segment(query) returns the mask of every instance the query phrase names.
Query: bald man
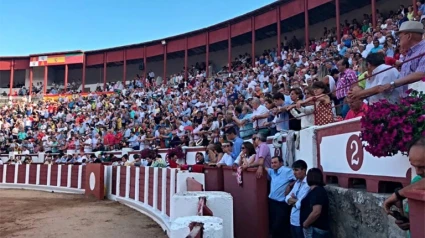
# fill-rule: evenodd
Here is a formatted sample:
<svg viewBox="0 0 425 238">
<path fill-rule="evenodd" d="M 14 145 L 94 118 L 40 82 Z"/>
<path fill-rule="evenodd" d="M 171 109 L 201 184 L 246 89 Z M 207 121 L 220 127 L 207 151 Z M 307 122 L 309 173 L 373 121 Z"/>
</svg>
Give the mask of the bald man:
<svg viewBox="0 0 425 238">
<path fill-rule="evenodd" d="M 348 98 L 347 102 L 349 106 L 350 109 L 347 114 L 345 118 L 345 120 L 347 120 L 355 118 L 364 116 L 368 109 L 368 105 L 365 103 L 360 99 L 354 99 Z M 357 85 L 355 85 L 351 87 L 350 92 L 353 93 L 357 93 L 363 91 L 363 90 L 364 89 Z"/>
</svg>

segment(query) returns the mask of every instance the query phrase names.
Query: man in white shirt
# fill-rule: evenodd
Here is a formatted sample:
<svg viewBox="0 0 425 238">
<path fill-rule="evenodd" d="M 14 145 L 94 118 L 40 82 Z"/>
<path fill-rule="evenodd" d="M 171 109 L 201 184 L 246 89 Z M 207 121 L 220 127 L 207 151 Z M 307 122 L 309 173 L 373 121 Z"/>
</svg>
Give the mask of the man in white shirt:
<svg viewBox="0 0 425 238">
<path fill-rule="evenodd" d="M 366 80 L 365 90 L 379 85 L 384 85 L 390 83 L 399 78 L 399 73 L 397 69 L 385 64 L 384 53 L 370 53 L 366 59 L 368 70 L 372 75 L 376 75 Z M 404 95 L 404 92 L 408 89 L 405 87 L 400 87 L 383 93 L 370 96 L 368 100 L 370 104 L 372 104 L 384 99 L 385 99 L 393 103 L 399 102 L 400 98 Z"/>
<path fill-rule="evenodd" d="M 231 142 L 227 142 L 229 143 L 223 143 L 222 146 L 224 153 L 224 154 L 220 161 L 218 161 L 217 166 L 219 167 L 223 165 L 230 166 L 232 166 L 234 161 L 231 155 L 232 151 L 233 143 Z"/>
<path fill-rule="evenodd" d="M 363 58 L 366 58 L 370 52 L 372 48 L 374 48 L 373 42 L 373 38 L 370 36 L 368 36 L 367 41 L 368 44 L 365 46 L 365 50 L 361 53 Z"/>
<path fill-rule="evenodd" d="M 267 137 L 268 133 L 268 129 L 265 126 L 266 122 L 267 124 L 267 119 L 269 115 L 269 111 L 265 106 L 261 105 L 260 99 L 256 98 L 253 98 L 251 104 L 251 105 L 253 109 L 252 119 L 254 128 L 260 130 L 259 133 L 265 134 Z"/>
<path fill-rule="evenodd" d="M 92 151 L 92 141 L 90 137 L 88 136 L 87 136 L 85 141 L 84 142 L 84 152 L 87 153 L 91 153 Z"/>
</svg>

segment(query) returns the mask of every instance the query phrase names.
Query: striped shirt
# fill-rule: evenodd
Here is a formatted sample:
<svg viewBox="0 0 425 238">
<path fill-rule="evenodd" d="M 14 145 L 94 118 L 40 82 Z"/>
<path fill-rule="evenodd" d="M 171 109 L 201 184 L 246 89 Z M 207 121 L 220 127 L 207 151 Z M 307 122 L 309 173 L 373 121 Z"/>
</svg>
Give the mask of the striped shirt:
<svg viewBox="0 0 425 238">
<path fill-rule="evenodd" d="M 400 73 L 400 78 L 406 77 L 408 75 L 412 73 L 419 72 L 425 72 L 425 56 L 418 57 L 418 55 L 425 53 L 425 41 L 421 41 L 421 42 L 410 48 L 404 58 L 404 61 L 408 61 L 407 62 L 403 64 Z M 415 57 L 417 57 L 416 59 L 410 60 L 411 59 Z"/>
<path fill-rule="evenodd" d="M 338 99 L 342 99 L 346 97 L 349 91 L 351 85 L 357 83 L 358 79 L 356 74 L 353 70 L 349 69 L 344 70 L 346 71 L 340 73 L 340 75 L 339 79 L 337 83 L 336 91 L 336 95 Z"/>
</svg>

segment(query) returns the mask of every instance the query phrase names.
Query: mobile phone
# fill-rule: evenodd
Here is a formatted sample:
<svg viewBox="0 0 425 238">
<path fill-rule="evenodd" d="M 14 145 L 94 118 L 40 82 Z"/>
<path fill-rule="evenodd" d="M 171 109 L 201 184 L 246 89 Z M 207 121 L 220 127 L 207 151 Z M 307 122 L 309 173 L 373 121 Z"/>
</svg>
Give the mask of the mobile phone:
<svg viewBox="0 0 425 238">
<path fill-rule="evenodd" d="M 409 218 L 408 218 L 404 216 L 398 211 L 391 211 L 390 215 L 394 217 L 396 220 L 400 220 L 406 223 L 409 222 Z"/>
</svg>

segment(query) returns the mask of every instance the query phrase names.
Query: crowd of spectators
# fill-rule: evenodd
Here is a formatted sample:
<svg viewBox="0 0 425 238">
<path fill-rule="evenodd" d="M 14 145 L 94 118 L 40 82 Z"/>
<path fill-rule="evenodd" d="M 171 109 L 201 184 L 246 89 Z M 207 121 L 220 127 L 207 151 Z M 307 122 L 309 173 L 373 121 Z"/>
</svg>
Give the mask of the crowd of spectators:
<svg viewBox="0 0 425 238">
<path fill-rule="evenodd" d="M 195 161 L 199 164 L 208 163 L 239 167 L 238 174 L 248 167 L 257 167 L 257 176 L 262 176 L 265 170 L 271 178 L 271 229 L 274 237 L 287 237 L 281 232 L 280 223 L 291 224 L 292 237 L 310 237 L 314 232 L 321 233 L 329 229 L 326 219 L 328 199 L 322 189 L 323 179 L 320 170 L 311 169 L 307 175 L 307 166 L 303 160 L 284 164 L 288 158 L 272 157 L 266 142 L 268 136 L 273 136 L 278 132 L 285 132 L 289 135 L 297 137 L 296 132 L 314 125 L 322 125 L 362 116 L 368 109 L 367 105 L 385 98 L 395 102 L 404 94 L 404 87 L 389 91 L 384 94 L 369 97 L 366 101 L 349 98 L 349 94 L 360 92 L 378 85 L 389 83 L 399 77 L 399 67 L 408 51 L 399 45 L 398 29 L 406 22 L 422 21 L 425 5 L 418 1 L 418 14 L 414 14 L 412 5 L 386 14 L 377 11 L 377 26 L 373 29 L 370 14 L 365 14 L 361 20 L 345 21 L 342 25 L 341 42 L 336 41 L 335 29 L 324 28 L 323 36 L 311 40 L 309 50 L 305 51 L 297 38 L 289 40 L 285 37 L 279 53 L 275 47 L 254 58 L 247 53 L 236 58 L 230 67 L 226 66 L 214 74 L 210 64 L 201 63 L 191 67 L 186 78 L 183 72 L 172 75 L 168 79 L 156 78 L 154 72 L 150 72 L 145 80 L 139 76 L 125 85 L 120 82 L 108 83 L 106 87 L 84 96 L 77 94 L 59 96 L 57 101 L 25 102 L 5 105 L 0 108 L 0 153 L 15 151 L 24 154 L 29 154 L 42 152 L 59 154 L 55 157 L 48 157 L 45 163 L 69 163 L 112 162 L 116 165 L 133 166 L 176 167 L 177 153 L 172 151 L 166 158 L 156 155 L 144 157 L 136 155 L 131 162 L 125 155 L 118 160 L 104 152 L 128 148 L 139 150 L 185 146 L 206 146 L 206 154 L 198 153 Z M 304 209 L 305 198 L 311 200 L 312 208 Z M 20 162 L 12 158 L 8 163 L 30 163 L 30 158 Z M 323 210 L 317 214 L 315 205 L 320 205 Z M 206 75 L 206 67 L 211 67 L 210 75 Z M 292 166 L 294 173 L 287 167 L 282 165 Z M 314 188 L 317 194 L 311 195 Z"/>
<path fill-rule="evenodd" d="M 400 64 L 402 59 L 396 31 L 403 22 L 421 17 L 413 15 L 410 7 L 401 6 L 399 10 L 386 15 L 377 12 L 378 24 L 376 28 L 371 27 L 370 16 L 365 14 L 363 19 L 343 22 L 341 42 L 337 42 L 334 29 L 324 28 L 324 35 L 311 41 L 308 52 L 294 46 L 303 47 L 295 37 L 290 41 L 284 38 L 281 53 L 275 49 L 265 50 L 261 56 L 252 58 L 249 54 L 241 55 L 233 61 L 232 68 L 224 67 L 217 73 L 206 75 L 206 63 L 200 63 L 190 68 L 187 79 L 182 72 L 164 80 L 156 78 L 154 72 L 150 72 L 145 80 L 139 76 L 125 85 L 120 82 L 110 83 L 100 90 L 108 93 L 91 93 L 84 97 L 77 93 L 70 96 L 60 96 L 58 100 L 4 105 L 1 109 L 0 122 L 0 151 L 5 152 L 18 149 L 32 153 L 42 151 L 65 154 L 69 151 L 82 152 L 117 150 L 128 147 L 138 150 L 161 147 L 168 148 L 181 145 L 192 146 L 201 146 L 227 141 L 225 131 L 232 127 L 241 139 L 249 139 L 257 132 L 269 137 L 280 131 L 298 131 L 313 125 L 322 125 L 359 116 L 367 109 L 367 104 L 348 100 L 349 91 L 366 89 L 398 77 L 398 71 L 396 67 L 368 80 L 363 80 L 368 76 Z M 369 97 L 370 104 L 384 97 L 396 101 L 405 89 L 397 89 L 386 95 Z M 420 15 L 422 9 L 424 5 L 418 5 Z"/>
</svg>

